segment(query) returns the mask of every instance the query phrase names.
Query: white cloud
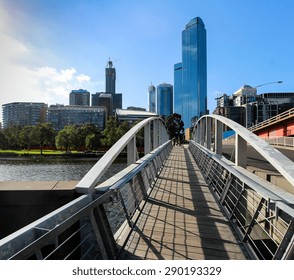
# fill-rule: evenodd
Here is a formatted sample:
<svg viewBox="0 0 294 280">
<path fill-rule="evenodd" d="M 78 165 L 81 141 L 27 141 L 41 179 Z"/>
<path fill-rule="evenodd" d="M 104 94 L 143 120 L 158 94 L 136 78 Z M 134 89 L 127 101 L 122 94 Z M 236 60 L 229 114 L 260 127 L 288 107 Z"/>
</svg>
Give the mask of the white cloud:
<svg viewBox="0 0 294 280">
<path fill-rule="evenodd" d="M 84 74 L 81 74 L 76 77 L 76 78 L 79 83 L 88 82 L 90 81 L 90 76 L 88 76 Z"/>
<path fill-rule="evenodd" d="M 15 102 L 43 102 L 49 105 L 59 103 L 67 105 L 69 102 L 69 94 L 71 90 L 83 88 L 93 92 L 97 90 L 96 87 L 101 83 L 96 81 L 91 81 L 90 76 L 78 72 L 78 70 L 70 65 L 63 68 L 49 66 L 49 63 L 54 63 L 50 59 L 52 54 L 49 48 L 45 53 L 38 50 L 13 36 L 9 28 L 11 21 L 1 5 L 1 0 L 0 1 L 0 67 L 0 123 L 2 115 L 2 105 L 6 103 Z"/>
<path fill-rule="evenodd" d="M 83 74 L 79 74 L 77 70 L 73 67 L 62 69 L 47 66 L 37 67 L 28 66 L 17 62 L 19 57 L 32 56 L 34 55 L 24 43 L 11 38 L 0 30 L 0 85 L 0 106 L 6 103 L 27 101 L 34 102 L 43 102 L 49 104 L 61 103 L 68 104 L 68 97 L 71 90 L 81 88 L 81 86 L 88 88 L 90 80 L 90 76 Z M 0 111 L 0 119 L 2 115 Z"/>
</svg>

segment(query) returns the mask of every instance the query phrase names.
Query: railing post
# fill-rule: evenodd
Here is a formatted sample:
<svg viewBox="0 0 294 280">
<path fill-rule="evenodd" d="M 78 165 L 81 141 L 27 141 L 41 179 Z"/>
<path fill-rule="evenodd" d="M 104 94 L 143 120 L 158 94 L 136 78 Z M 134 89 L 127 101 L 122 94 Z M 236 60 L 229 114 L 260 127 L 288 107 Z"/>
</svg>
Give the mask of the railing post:
<svg viewBox="0 0 294 280">
<path fill-rule="evenodd" d="M 205 119 L 203 119 L 205 118 L 201 119 L 200 124 L 200 145 L 203 146 L 204 146 L 205 132 L 204 134 L 205 128 Z"/>
<path fill-rule="evenodd" d="M 154 120 L 153 123 L 153 149 L 155 149 L 159 146 L 158 135 L 159 134 L 158 131 L 158 120 Z"/>
<path fill-rule="evenodd" d="M 150 121 L 144 128 L 144 153 L 145 155 L 149 153 L 151 150 L 151 136 Z"/>
<path fill-rule="evenodd" d="M 206 136 L 205 138 L 206 148 L 210 150 L 211 148 L 211 119 L 207 117 L 206 118 Z"/>
<path fill-rule="evenodd" d="M 235 141 L 235 165 L 238 166 L 245 168 L 247 167 L 247 142 L 238 134 L 236 134 Z"/>
<path fill-rule="evenodd" d="M 137 158 L 136 140 L 136 136 L 134 136 L 129 142 L 127 145 L 127 162 L 128 166 L 136 162 Z"/>
<path fill-rule="evenodd" d="M 157 124 L 158 124 L 159 137 L 158 142 L 159 140 L 159 145 L 157 146 L 160 146 L 163 142 L 163 127 L 161 122 L 159 120 Z"/>
<path fill-rule="evenodd" d="M 215 153 L 221 155 L 222 155 L 222 148 L 223 126 L 222 122 L 216 119 L 215 122 L 215 144 L 214 142 L 215 148 Z"/>
<path fill-rule="evenodd" d="M 90 219 L 92 224 L 95 235 L 101 251 L 101 253 L 104 259 L 115 259 L 116 253 L 117 255 L 117 250 L 116 243 L 113 237 L 107 216 L 103 205 L 101 204 L 93 210 L 92 214 L 90 215 Z"/>
</svg>

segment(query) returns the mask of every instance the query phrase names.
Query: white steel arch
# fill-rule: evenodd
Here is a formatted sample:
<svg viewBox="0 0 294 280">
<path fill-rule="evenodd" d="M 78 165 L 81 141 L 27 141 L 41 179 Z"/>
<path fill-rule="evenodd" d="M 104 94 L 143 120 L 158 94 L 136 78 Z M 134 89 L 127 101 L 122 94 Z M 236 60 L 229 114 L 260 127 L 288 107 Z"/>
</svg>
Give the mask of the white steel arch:
<svg viewBox="0 0 294 280">
<path fill-rule="evenodd" d="M 217 115 L 205 115 L 198 120 L 194 128 L 194 141 L 218 154 L 222 155 L 223 126 L 227 126 L 235 132 L 235 165 L 243 167 L 246 167 L 247 163 L 246 147 L 248 143 L 275 168 L 279 171 L 290 184 L 294 187 L 294 163 L 288 158 L 276 149 L 271 146 L 266 142 L 244 127 L 230 119 Z"/>
<path fill-rule="evenodd" d="M 89 171 L 76 186 L 76 191 L 79 193 L 93 193 L 94 189 L 98 182 L 110 166 L 121 152 L 127 147 L 127 157 L 128 165 L 129 165 L 137 161 L 136 134 L 144 127 L 144 153 L 147 154 L 154 149 L 158 147 L 162 144 L 169 140 L 168 132 L 165 126 L 164 120 L 159 117 L 151 117 L 143 120 L 132 128 L 111 147 L 103 156 Z"/>
</svg>

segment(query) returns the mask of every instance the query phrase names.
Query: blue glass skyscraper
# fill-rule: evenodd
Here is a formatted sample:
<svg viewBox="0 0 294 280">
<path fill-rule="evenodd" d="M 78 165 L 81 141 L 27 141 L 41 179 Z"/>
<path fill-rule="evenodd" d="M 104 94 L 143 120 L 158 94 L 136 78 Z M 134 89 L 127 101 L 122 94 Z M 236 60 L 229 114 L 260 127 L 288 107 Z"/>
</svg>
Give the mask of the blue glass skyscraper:
<svg viewBox="0 0 294 280">
<path fill-rule="evenodd" d="M 148 101 L 149 112 L 154 112 L 155 114 L 156 110 L 156 90 L 154 86 L 152 85 L 151 84 L 148 88 L 148 97 L 149 103 Z"/>
<path fill-rule="evenodd" d="M 182 63 L 175 64 L 174 69 L 174 103 L 175 105 L 174 112 L 182 115 L 182 119 L 184 122 L 186 128 L 192 126 L 192 118 L 198 118 L 207 113 L 207 65 L 206 42 L 206 31 L 202 18 L 196 17 L 188 23 L 182 33 Z"/>
<path fill-rule="evenodd" d="M 182 91 L 182 63 L 178 63 L 174 65 L 174 112 L 183 115 L 183 105 L 181 93 Z"/>
<path fill-rule="evenodd" d="M 157 86 L 157 112 L 158 115 L 166 117 L 172 114 L 173 112 L 173 86 L 169 84 L 164 83 Z"/>
</svg>

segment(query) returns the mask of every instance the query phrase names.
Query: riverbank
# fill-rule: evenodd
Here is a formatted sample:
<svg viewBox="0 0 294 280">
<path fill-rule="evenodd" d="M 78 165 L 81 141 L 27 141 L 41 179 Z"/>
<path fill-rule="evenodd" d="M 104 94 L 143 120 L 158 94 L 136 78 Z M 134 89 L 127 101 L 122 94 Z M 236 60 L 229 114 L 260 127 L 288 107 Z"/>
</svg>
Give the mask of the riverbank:
<svg viewBox="0 0 294 280">
<path fill-rule="evenodd" d="M 38 149 L 34 150 L 0 150 L 0 157 L 16 157 L 20 156 L 24 157 L 29 156 L 56 156 L 75 157 L 100 157 L 106 152 L 83 152 L 75 151 L 67 152 L 59 150 L 43 150 L 42 152 Z"/>
<path fill-rule="evenodd" d="M 98 159 L 102 157 L 107 151 L 108 150 L 102 151 L 93 152 L 73 151 L 67 152 L 59 150 L 43 150 L 41 155 L 40 150 L 1 150 L 0 148 L 0 158 L 46 158 L 50 157 L 55 158 L 94 158 Z M 127 154 L 126 152 L 123 152 L 117 157 L 122 159 L 126 158 Z"/>
</svg>

